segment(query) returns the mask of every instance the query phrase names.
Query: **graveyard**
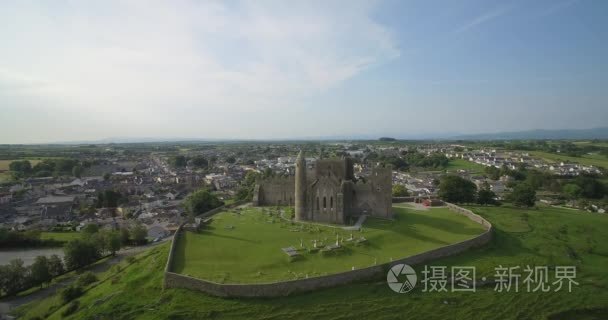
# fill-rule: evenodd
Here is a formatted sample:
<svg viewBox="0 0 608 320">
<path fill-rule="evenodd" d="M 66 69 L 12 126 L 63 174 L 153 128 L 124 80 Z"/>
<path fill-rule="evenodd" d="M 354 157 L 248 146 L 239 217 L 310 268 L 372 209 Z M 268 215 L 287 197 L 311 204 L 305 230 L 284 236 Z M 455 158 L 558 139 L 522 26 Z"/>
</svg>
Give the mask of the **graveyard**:
<svg viewBox="0 0 608 320">
<path fill-rule="evenodd" d="M 392 261 L 472 238 L 484 232 L 483 227 L 462 216 L 451 212 L 446 208 L 433 208 L 426 210 L 417 210 L 407 207 L 394 207 L 394 220 L 388 220 L 368 217 L 359 230 L 315 223 L 296 223 L 288 219 L 287 209 L 272 207 L 250 207 L 241 209 L 232 209 L 217 214 L 197 231 L 187 231 L 177 240 L 173 268 L 175 272 L 219 283 L 265 283 L 328 275 L 367 267 Z"/>
</svg>

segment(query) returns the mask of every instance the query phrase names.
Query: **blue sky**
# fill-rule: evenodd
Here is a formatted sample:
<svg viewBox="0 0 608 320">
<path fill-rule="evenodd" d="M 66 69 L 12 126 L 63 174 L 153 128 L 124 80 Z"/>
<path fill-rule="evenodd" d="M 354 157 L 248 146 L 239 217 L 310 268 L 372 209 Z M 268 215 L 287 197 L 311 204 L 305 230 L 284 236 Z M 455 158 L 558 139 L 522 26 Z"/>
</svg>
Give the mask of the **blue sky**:
<svg viewBox="0 0 608 320">
<path fill-rule="evenodd" d="M 436 1 L 387 1 L 53 1 L 0 1 L 0 143 L 23 143 L 103 139 L 110 137 L 209 138 L 276 138 L 389 135 L 402 137 L 541 129 L 586 128 L 608 125 L 608 1 L 598 0 L 512 1 L 467 0 Z"/>
</svg>

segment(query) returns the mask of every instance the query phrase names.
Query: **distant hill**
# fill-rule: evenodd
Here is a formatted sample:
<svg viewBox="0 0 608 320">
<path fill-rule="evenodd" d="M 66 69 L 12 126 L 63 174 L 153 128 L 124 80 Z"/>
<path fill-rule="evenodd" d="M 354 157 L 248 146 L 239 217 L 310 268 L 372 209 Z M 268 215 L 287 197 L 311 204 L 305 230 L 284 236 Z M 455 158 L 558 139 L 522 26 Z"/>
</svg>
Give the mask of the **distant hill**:
<svg viewBox="0 0 608 320">
<path fill-rule="evenodd" d="M 582 129 L 570 129 L 548 130 L 533 130 L 513 132 L 485 133 L 453 136 L 449 139 L 462 140 L 508 140 L 531 139 L 608 139 L 608 127 L 600 127 L 602 128 Z"/>
</svg>

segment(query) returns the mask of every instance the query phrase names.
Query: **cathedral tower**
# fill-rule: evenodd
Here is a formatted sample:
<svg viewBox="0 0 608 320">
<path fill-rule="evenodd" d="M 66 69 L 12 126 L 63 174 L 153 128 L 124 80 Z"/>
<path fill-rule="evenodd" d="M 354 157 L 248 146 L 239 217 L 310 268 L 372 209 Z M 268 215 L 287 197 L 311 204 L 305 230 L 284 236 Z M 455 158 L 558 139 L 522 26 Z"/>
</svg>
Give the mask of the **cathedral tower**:
<svg viewBox="0 0 608 320">
<path fill-rule="evenodd" d="M 305 220 L 306 211 L 306 178 L 307 170 L 306 163 L 303 151 L 301 149 L 296 161 L 295 182 L 295 219 L 298 221 Z"/>
</svg>

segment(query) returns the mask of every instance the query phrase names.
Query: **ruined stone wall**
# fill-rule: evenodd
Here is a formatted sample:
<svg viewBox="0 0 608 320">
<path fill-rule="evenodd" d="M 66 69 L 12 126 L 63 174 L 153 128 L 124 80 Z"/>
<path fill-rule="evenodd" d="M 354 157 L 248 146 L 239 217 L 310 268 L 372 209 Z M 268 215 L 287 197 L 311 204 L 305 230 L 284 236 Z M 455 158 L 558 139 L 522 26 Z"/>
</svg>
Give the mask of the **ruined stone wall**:
<svg viewBox="0 0 608 320">
<path fill-rule="evenodd" d="M 336 177 L 320 177 L 316 182 L 307 189 L 307 203 L 306 207 L 307 215 L 306 220 L 320 222 L 339 224 L 343 224 L 343 203 L 339 203 L 344 200 L 338 196 L 342 192 L 341 184 Z"/>
<path fill-rule="evenodd" d="M 351 171 L 347 169 L 348 162 L 344 159 L 322 159 L 317 161 L 315 165 L 315 174 L 317 178 L 322 177 L 336 177 L 342 180 L 346 180 L 351 179 L 346 176 Z"/>
<path fill-rule="evenodd" d="M 354 215 L 366 214 L 384 218 L 392 218 L 392 170 L 390 166 L 385 167 L 376 167 L 372 169 L 372 174 L 363 181 L 357 181 L 352 187 L 353 191 L 351 195 L 352 203 L 352 208 L 350 212 Z"/>
<path fill-rule="evenodd" d="M 436 249 L 388 263 L 342 273 L 304 279 L 271 283 L 251 284 L 222 284 L 195 278 L 171 272 L 170 267 L 170 262 L 172 258 L 171 250 L 164 277 L 163 288 L 184 288 L 201 291 L 212 295 L 226 297 L 276 297 L 283 296 L 337 286 L 359 281 L 364 281 L 378 279 L 384 279 L 388 270 L 394 265 L 404 263 L 410 265 L 416 265 L 461 253 L 471 248 L 481 246 L 491 241 L 493 229 L 491 223 L 469 210 L 447 203 L 448 208 L 458 214 L 463 215 L 485 227 L 486 231 L 480 235 L 468 240 Z"/>
<path fill-rule="evenodd" d="M 295 176 L 289 176 L 287 177 L 276 177 L 265 179 L 259 183 L 259 190 L 257 196 L 258 205 L 292 205 L 293 207 L 295 201 L 294 197 L 295 193 Z"/>
</svg>

